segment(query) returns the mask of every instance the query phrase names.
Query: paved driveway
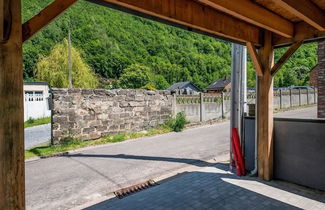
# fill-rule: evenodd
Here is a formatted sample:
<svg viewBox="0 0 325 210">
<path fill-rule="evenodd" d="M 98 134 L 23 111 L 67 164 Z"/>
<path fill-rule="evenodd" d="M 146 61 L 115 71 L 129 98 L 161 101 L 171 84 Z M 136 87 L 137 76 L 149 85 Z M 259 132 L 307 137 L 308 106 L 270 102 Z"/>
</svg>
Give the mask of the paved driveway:
<svg viewBox="0 0 325 210">
<path fill-rule="evenodd" d="M 325 210 L 325 193 L 318 192 L 294 185 L 276 181 L 267 182 L 254 177 L 239 177 L 228 171 L 228 165 L 218 164 L 212 167 L 205 167 L 185 172 L 159 185 L 127 196 L 122 199 L 112 198 L 102 202 L 92 205 L 84 209 L 91 210 L 151 210 L 182 209 L 201 210 L 242 210 L 246 209 L 263 210 L 298 210 L 302 209 L 317 210 Z"/>
<path fill-rule="evenodd" d="M 220 156 L 228 152 L 229 148 L 229 122 L 222 123 L 186 130 L 180 133 L 171 133 L 158 136 L 144 138 L 93 148 L 89 148 L 73 154 L 69 156 L 44 159 L 34 161 L 26 162 L 26 193 L 27 209 L 66 209 L 95 199 L 118 189 L 148 180 L 190 165 L 210 165 L 205 161 Z M 301 110 L 277 114 L 284 116 L 304 116 L 305 110 Z"/>
<path fill-rule="evenodd" d="M 49 142 L 49 141 L 51 138 L 51 124 L 47 124 L 43 125 L 26 128 L 24 131 L 25 133 L 25 149 L 35 146 L 40 144 Z"/>
</svg>

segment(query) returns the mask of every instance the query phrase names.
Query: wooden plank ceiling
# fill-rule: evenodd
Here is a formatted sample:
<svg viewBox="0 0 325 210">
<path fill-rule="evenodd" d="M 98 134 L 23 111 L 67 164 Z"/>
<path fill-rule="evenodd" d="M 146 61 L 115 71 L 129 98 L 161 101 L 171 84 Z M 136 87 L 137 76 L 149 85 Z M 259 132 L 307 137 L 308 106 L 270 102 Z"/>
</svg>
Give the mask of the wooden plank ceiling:
<svg viewBox="0 0 325 210">
<path fill-rule="evenodd" d="M 325 0 L 87 0 L 87 1 L 118 9 L 138 15 L 169 23 L 175 25 L 184 27 L 190 30 L 196 30 L 233 41 L 243 43 L 250 42 L 258 47 L 262 45 L 262 35 L 265 30 L 273 32 L 273 45 L 276 47 L 290 45 L 293 43 L 304 41 L 313 41 L 321 38 L 325 38 Z M 39 26 L 44 26 L 67 8 L 62 6 L 62 10 L 56 5 L 64 5 L 69 6 L 76 1 L 69 0 L 67 5 L 64 0 L 56 0 L 39 14 L 34 17 L 25 23 L 23 28 L 24 40 L 28 39 L 42 27 Z"/>
</svg>

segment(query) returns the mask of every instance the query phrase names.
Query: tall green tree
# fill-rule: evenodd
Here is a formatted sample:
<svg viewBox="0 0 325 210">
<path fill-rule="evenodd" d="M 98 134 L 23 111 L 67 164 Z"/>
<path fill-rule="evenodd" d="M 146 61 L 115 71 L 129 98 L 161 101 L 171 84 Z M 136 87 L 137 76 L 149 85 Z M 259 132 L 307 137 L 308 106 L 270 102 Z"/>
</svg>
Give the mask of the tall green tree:
<svg viewBox="0 0 325 210">
<path fill-rule="evenodd" d="M 134 64 L 132 65 L 131 65 L 127 68 L 124 71 L 119 80 L 119 86 L 122 88 L 126 88 L 135 89 L 140 88 L 146 85 L 150 82 L 150 78 L 151 70 L 147 67 L 142 65 Z"/>
<path fill-rule="evenodd" d="M 56 45 L 54 47 L 49 55 L 50 56 L 41 57 L 39 61 L 36 65 L 36 75 L 39 80 L 48 82 L 52 87 L 65 88 L 69 87 L 68 74 L 69 76 L 68 65 L 68 43 L 66 39 L 63 42 Z M 79 53 L 76 49 L 72 47 L 72 83 L 74 88 L 96 88 L 98 84 L 98 80 L 94 73 L 88 65 L 84 62 Z"/>
</svg>

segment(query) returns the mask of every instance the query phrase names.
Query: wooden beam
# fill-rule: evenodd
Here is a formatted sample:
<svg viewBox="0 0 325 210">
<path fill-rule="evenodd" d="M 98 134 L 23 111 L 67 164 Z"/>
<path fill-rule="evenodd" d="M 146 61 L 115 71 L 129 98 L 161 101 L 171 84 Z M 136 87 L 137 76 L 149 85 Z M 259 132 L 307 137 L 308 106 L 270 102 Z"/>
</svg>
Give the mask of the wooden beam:
<svg viewBox="0 0 325 210">
<path fill-rule="evenodd" d="M 325 12 L 320 8 L 312 2 L 309 0 L 299 0 L 299 2 L 296 1 L 298 0 L 273 0 L 276 4 L 291 13 L 295 15 L 312 26 L 321 31 L 325 30 Z"/>
<path fill-rule="evenodd" d="M 272 68 L 271 71 L 272 76 L 274 76 L 278 71 L 285 63 L 296 51 L 302 44 L 304 42 L 300 41 L 298 42 L 297 42 L 291 45 L 289 48 L 277 62 Z"/>
<path fill-rule="evenodd" d="M 320 31 L 316 29 L 308 24 L 304 22 L 300 22 L 295 24 L 295 36 L 292 38 L 287 38 L 280 36 L 276 34 L 273 34 L 273 45 L 276 47 L 280 47 L 289 46 L 296 42 L 298 42 L 302 40 L 305 42 L 316 41 L 320 39 L 325 39 L 325 31 Z"/>
<path fill-rule="evenodd" d="M 256 71 L 256 74 L 259 76 L 263 76 L 262 65 L 256 49 L 254 45 L 254 44 L 250 43 L 252 42 L 247 42 L 247 44 L 246 45 L 251 58 L 251 59 Z"/>
<path fill-rule="evenodd" d="M 24 196 L 25 190 L 24 163 L 24 123 L 23 100 L 23 79 L 22 56 L 21 6 L 21 0 L 3 0 L 5 10 L 0 20 L 0 22 L 5 22 L 3 30 L 5 38 L 0 41 L 0 100 L 1 104 L 0 113 L 0 195 L 0 209 L 12 210 L 17 209 L 25 209 L 25 200 Z"/>
<path fill-rule="evenodd" d="M 265 180 L 271 180 L 273 173 L 273 78 L 271 74 L 271 66 L 273 65 L 274 57 L 274 51 L 272 45 L 272 37 L 271 32 L 265 31 L 264 45 L 259 49 L 259 54 L 263 68 L 263 76 L 259 76 L 257 82 L 258 89 L 257 98 L 257 127 L 258 149 L 258 173 L 259 177 Z"/>
<path fill-rule="evenodd" d="M 293 37 L 294 32 L 294 28 L 293 23 L 274 13 L 268 10 L 249 0 L 235 0 L 237 1 L 229 0 L 197 0 L 211 7 L 231 15 L 235 17 L 255 25 L 273 32 L 288 38 Z"/>
<path fill-rule="evenodd" d="M 48 6 L 39 13 L 23 24 L 22 28 L 23 38 L 23 42 L 27 40 L 33 36 L 36 33 L 48 24 L 59 15 L 75 3 L 78 1 L 76 0 L 56 0 Z"/>
<path fill-rule="evenodd" d="M 88 0 L 88 1 L 104 5 L 111 7 L 117 7 L 126 8 L 134 13 L 140 13 L 166 21 L 185 26 L 225 38 L 229 39 L 233 41 L 242 43 L 251 42 L 260 47 L 260 28 L 218 11 L 208 6 L 192 0 L 140 0 L 142 1 L 134 0 Z"/>
</svg>

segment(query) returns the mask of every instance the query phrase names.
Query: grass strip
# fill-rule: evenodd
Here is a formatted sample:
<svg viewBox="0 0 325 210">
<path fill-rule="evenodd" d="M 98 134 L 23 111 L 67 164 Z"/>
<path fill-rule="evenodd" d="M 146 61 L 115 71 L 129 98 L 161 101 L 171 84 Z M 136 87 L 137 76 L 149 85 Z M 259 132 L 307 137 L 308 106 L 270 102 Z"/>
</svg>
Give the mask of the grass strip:
<svg viewBox="0 0 325 210">
<path fill-rule="evenodd" d="M 46 118 L 32 119 L 33 118 L 28 119 L 25 123 L 24 121 L 24 126 L 25 128 L 41 125 L 51 123 L 51 117 L 47 117 Z"/>
</svg>

